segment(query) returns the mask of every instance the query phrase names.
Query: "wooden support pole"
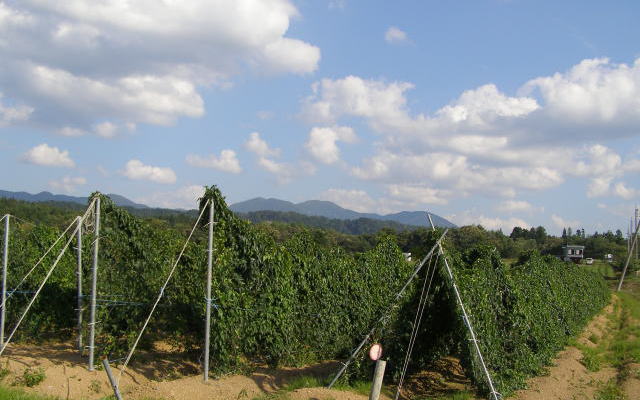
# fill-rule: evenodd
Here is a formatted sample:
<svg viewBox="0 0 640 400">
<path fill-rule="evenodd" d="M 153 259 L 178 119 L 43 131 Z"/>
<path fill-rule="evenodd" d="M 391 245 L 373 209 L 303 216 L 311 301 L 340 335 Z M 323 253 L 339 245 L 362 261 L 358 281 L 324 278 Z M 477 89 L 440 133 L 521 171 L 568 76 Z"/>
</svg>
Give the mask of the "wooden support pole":
<svg viewBox="0 0 640 400">
<path fill-rule="evenodd" d="M 3 246 L 3 255 L 2 278 L 2 293 L 1 297 L 2 303 L 1 302 L 2 307 L 0 311 L 0 346 L 4 345 L 5 322 L 6 310 L 6 283 L 7 279 L 8 257 L 9 233 L 9 227 L 10 215 L 6 214 L 4 217 L 5 221 L 4 237 Z"/>
<path fill-rule="evenodd" d="M 109 363 L 108 359 L 106 357 L 102 359 L 102 363 L 103 365 L 108 378 L 115 396 L 117 400 L 123 400 L 123 399 L 119 391 L 118 383 L 115 380 L 112 373 Z"/>
<path fill-rule="evenodd" d="M 100 195 L 98 195 L 96 199 L 95 208 L 95 232 L 93 252 L 92 279 L 90 321 L 89 326 L 90 330 L 89 335 L 89 354 L 88 369 L 93 372 L 94 368 L 95 346 L 95 334 L 96 312 L 97 283 L 98 261 L 99 242 L 100 234 Z"/>
<path fill-rule="evenodd" d="M 82 332 L 83 312 L 83 303 L 82 280 L 82 219 L 79 215 L 77 218 L 77 228 L 76 237 L 77 253 L 76 251 L 77 259 L 77 326 L 78 332 L 77 343 L 78 349 L 82 354 L 83 348 Z"/>
<path fill-rule="evenodd" d="M 206 292 L 206 311 L 205 332 L 204 367 L 203 375 L 204 382 L 208 382 L 209 368 L 210 337 L 211 304 L 211 296 L 213 251 L 213 241 L 214 211 L 214 204 L 212 198 L 209 203 L 208 245 L 207 271 Z"/>
</svg>

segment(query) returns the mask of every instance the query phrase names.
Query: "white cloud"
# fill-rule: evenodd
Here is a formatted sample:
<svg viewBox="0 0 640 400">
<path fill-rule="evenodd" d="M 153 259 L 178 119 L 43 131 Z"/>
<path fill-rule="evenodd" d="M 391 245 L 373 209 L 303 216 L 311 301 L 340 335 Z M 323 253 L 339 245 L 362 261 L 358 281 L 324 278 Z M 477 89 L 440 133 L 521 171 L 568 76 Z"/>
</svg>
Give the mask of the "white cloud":
<svg viewBox="0 0 640 400">
<path fill-rule="evenodd" d="M 249 138 L 244 145 L 247 150 L 256 154 L 261 157 L 278 157 L 280 154 L 280 149 L 274 149 L 270 148 L 268 144 L 261 138 L 259 132 L 252 132 Z"/>
<path fill-rule="evenodd" d="M 84 177 L 72 177 L 66 176 L 59 180 L 53 180 L 49 181 L 49 184 L 53 189 L 62 191 L 66 193 L 71 193 L 75 192 L 76 188 L 81 185 L 85 185 L 87 181 Z"/>
<path fill-rule="evenodd" d="M 281 152 L 279 148 L 271 148 L 266 141 L 261 138 L 259 132 L 254 132 L 250 134 L 249 139 L 244 143 L 244 147 L 249 151 L 257 155 L 257 164 L 264 170 L 274 175 L 279 184 L 284 184 L 288 183 L 294 178 L 303 175 L 309 175 L 315 173 L 315 167 L 307 162 L 302 162 L 298 166 L 288 163 L 275 161 L 273 158 L 279 157 Z"/>
<path fill-rule="evenodd" d="M 65 127 L 58 129 L 56 133 L 57 133 L 63 136 L 72 137 L 76 137 L 85 135 L 87 132 L 81 129 L 65 126 Z"/>
<path fill-rule="evenodd" d="M 116 136 L 118 129 L 116 125 L 110 122 L 105 122 L 98 124 L 94 125 L 93 129 L 96 134 L 104 138 L 112 138 Z"/>
<path fill-rule="evenodd" d="M 145 165 L 140 160 L 132 159 L 126 163 L 125 168 L 122 174 L 128 178 L 134 180 L 146 180 L 158 183 L 167 184 L 175 183 L 177 179 L 176 175 L 172 169 L 167 167 L 160 167 Z"/>
<path fill-rule="evenodd" d="M 581 225 L 581 222 L 578 220 L 568 220 L 554 214 L 552 214 L 551 219 L 554 225 L 558 228 L 573 227 L 573 228 L 577 227 Z"/>
<path fill-rule="evenodd" d="M 242 73 L 283 73 L 306 74 L 317 70 L 321 51 L 315 46 L 287 35 L 291 22 L 300 14 L 289 0 L 187 0 L 179 2 L 150 2 L 108 0 L 97 3 L 87 0 L 71 0 L 59 3 L 30 0 L 22 2 L 0 3 L 0 85 L 9 99 L 32 106 L 33 123 L 58 132 L 66 127 L 86 131 L 105 120 L 122 127 L 128 123 L 171 124 L 181 117 L 198 117 L 204 114 L 204 103 L 198 91 L 201 87 L 228 86 L 235 75 Z"/>
<path fill-rule="evenodd" d="M 336 143 L 338 140 L 347 143 L 354 143 L 357 139 L 356 135 L 352 128 L 336 126 L 334 127 L 315 127 L 310 131 L 308 140 L 305 144 L 306 148 L 315 159 L 325 164 L 332 164 L 340 160 L 340 151 Z"/>
<path fill-rule="evenodd" d="M 640 160 L 617 152 L 604 144 L 612 139 L 637 135 L 640 129 L 640 58 L 631 65 L 615 64 L 605 60 L 585 60 L 566 72 L 530 80 L 513 96 L 500 91 L 496 85 L 489 83 L 464 92 L 456 99 L 429 114 L 409 110 L 408 91 L 414 87 L 410 82 L 389 82 L 350 76 L 340 79 L 324 79 L 312 84 L 312 93 L 302 104 L 301 115 L 311 123 L 339 124 L 343 120 L 361 119 L 380 137 L 374 144 L 375 151 L 350 170 L 355 177 L 384 184 L 419 185 L 454 192 L 454 198 L 478 194 L 512 197 L 527 191 L 541 191 L 558 186 L 569 179 L 585 179 L 584 189 L 588 196 L 632 195 L 616 183 L 627 174 L 640 171 Z M 336 149 L 328 144 L 326 154 L 335 154 Z M 336 156 L 327 156 L 328 161 Z"/>
<path fill-rule="evenodd" d="M 446 204 L 452 195 L 452 191 L 438 189 L 416 185 L 406 185 L 392 184 L 386 186 L 386 190 L 391 197 L 413 205 L 426 204 Z"/>
<path fill-rule="evenodd" d="M 394 44 L 406 42 L 408 38 L 406 33 L 395 26 L 390 26 L 387 30 L 384 37 L 386 42 L 389 43 Z"/>
<path fill-rule="evenodd" d="M 394 125 L 411 124 L 411 120 L 406 111 L 406 100 L 404 92 L 414 87 L 411 83 L 401 82 L 388 83 L 372 80 L 367 80 L 354 76 L 349 76 L 338 80 L 324 79 L 312 85 L 313 95 L 306 99 L 303 110 L 303 116 L 313 122 L 334 124 L 338 118 L 345 116 L 354 116 L 368 118 L 372 124 L 379 124 L 387 126 Z"/>
<path fill-rule="evenodd" d="M 511 213 L 520 213 L 525 212 L 527 213 L 539 210 L 529 203 L 529 202 L 521 200 L 505 200 L 500 203 L 495 209 L 502 212 Z"/>
<path fill-rule="evenodd" d="M 501 230 L 508 235 L 512 231 L 514 227 L 530 228 L 531 224 L 521 219 L 512 217 L 505 219 L 498 217 L 489 217 L 477 212 L 476 210 L 467 210 L 461 213 L 449 215 L 444 217 L 459 226 L 472 225 L 480 225 L 489 230 Z"/>
<path fill-rule="evenodd" d="M 69 157 L 69 152 L 65 150 L 61 150 L 57 147 L 50 146 L 44 143 L 34 147 L 22 155 L 22 160 L 26 162 L 38 165 L 56 167 L 64 167 L 71 168 L 75 166 L 75 162 Z"/>
<path fill-rule="evenodd" d="M 187 155 L 186 162 L 190 165 L 196 167 L 211 168 L 226 172 L 237 174 L 243 171 L 242 169 L 236 155 L 235 151 L 227 149 L 221 151 L 220 156 L 214 154 L 204 157 L 192 154 Z"/>
<path fill-rule="evenodd" d="M 155 192 L 147 196 L 136 198 L 136 202 L 154 207 L 167 208 L 192 209 L 196 209 L 198 206 L 197 200 L 204 194 L 204 187 L 201 185 L 186 185 L 175 190 Z"/>
<path fill-rule="evenodd" d="M 359 212 L 372 212 L 378 210 L 378 203 L 369 194 L 362 190 L 337 189 L 333 188 L 327 190 L 320 195 L 320 198 L 326 200 L 333 202 L 344 208 Z"/>
<path fill-rule="evenodd" d="M 626 200 L 631 200 L 629 199 L 640 197 L 640 193 L 637 189 L 629 188 L 622 182 L 618 182 L 614 187 L 613 192 L 614 190 L 614 194 Z"/>
<path fill-rule="evenodd" d="M 537 90 L 545 102 L 545 112 L 551 117 L 585 125 L 596 123 L 614 124 L 618 128 L 622 125 L 632 121 L 636 123 L 640 121 L 640 116 L 637 111 L 640 107 L 640 59 L 636 59 L 632 65 L 611 63 L 607 58 L 585 59 L 565 73 L 557 73 L 551 76 L 532 79 L 521 89 L 522 93 L 528 93 Z M 607 134 L 620 135 L 619 129 L 615 129 Z"/>
<path fill-rule="evenodd" d="M 32 107 L 22 105 L 14 107 L 6 106 L 1 102 L 3 96 L 0 92 L 0 127 L 6 126 L 18 122 L 22 122 L 27 121 L 30 117 L 34 110 Z M 2 5 L 0 2 L 0 6 Z M 2 11 L 0 8 L 0 12 Z"/>
</svg>

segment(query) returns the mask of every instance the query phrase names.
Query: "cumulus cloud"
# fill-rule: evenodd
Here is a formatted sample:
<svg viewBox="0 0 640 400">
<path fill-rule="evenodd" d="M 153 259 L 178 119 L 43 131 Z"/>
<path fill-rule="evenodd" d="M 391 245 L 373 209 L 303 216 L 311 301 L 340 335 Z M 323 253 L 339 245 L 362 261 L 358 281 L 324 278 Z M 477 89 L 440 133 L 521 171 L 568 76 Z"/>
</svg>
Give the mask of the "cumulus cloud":
<svg viewBox="0 0 640 400">
<path fill-rule="evenodd" d="M 344 208 L 359 212 L 372 212 L 378 210 L 378 202 L 371 197 L 368 193 L 362 190 L 340 189 L 332 188 L 323 192 L 320 196 L 321 199 L 333 202 Z"/>
<path fill-rule="evenodd" d="M 7 106 L 2 103 L 2 99 L 3 95 L 0 92 L 0 127 L 6 126 L 14 123 L 19 122 L 27 121 L 30 117 L 34 108 L 23 105 L 13 107 Z"/>
<path fill-rule="evenodd" d="M 30 0 L 22 2 L 0 2 L 0 86 L 11 101 L 30 105 L 19 112 L 32 114 L 30 120 L 55 132 L 72 132 L 64 128 L 91 131 L 94 125 L 106 122 L 125 127 L 128 123 L 171 124 L 181 117 L 198 117 L 204 114 L 203 100 L 198 90 L 203 86 L 229 85 L 235 75 L 246 72 L 307 74 L 317 70 L 321 52 L 316 46 L 286 35 L 292 20 L 298 16 L 298 11 L 289 0 L 213 0 L 189 0 L 178 2 L 103 1 L 98 4 L 87 0 L 72 0 L 57 4 Z"/>
<path fill-rule="evenodd" d="M 64 167 L 71 168 L 75 166 L 75 162 L 69 157 L 69 152 L 65 150 L 61 150 L 57 147 L 51 146 L 45 143 L 43 143 L 32 148 L 22 155 L 22 160 L 29 163 L 43 166 L 60 167 Z"/>
<path fill-rule="evenodd" d="M 74 177 L 66 176 L 59 180 L 53 180 L 49 181 L 49 186 L 55 190 L 62 191 L 66 193 L 71 193 L 75 192 L 76 188 L 81 185 L 85 185 L 87 181 L 84 177 Z"/>
<path fill-rule="evenodd" d="M 613 63 L 606 59 L 584 60 L 566 72 L 533 79 L 525 83 L 515 95 L 509 95 L 490 83 L 462 92 L 459 97 L 429 114 L 409 109 L 408 95 L 413 86 L 411 82 L 392 82 L 349 76 L 339 79 L 323 79 L 311 85 L 312 93 L 303 101 L 301 115 L 312 124 L 338 124 L 343 120 L 361 119 L 380 137 L 374 145 L 375 152 L 350 169 L 354 177 L 383 184 L 420 185 L 454 193 L 454 197 L 484 194 L 510 198 L 527 191 L 539 191 L 558 186 L 569 179 L 583 178 L 587 196 L 631 196 L 620 180 L 627 174 L 640 171 L 640 159 L 622 155 L 605 145 L 608 140 L 638 135 L 640 123 L 640 58 L 631 65 Z"/>
<path fill-rule="evenodd" d="M 514 227 L 530 228 L 532 225 L 521 219 L 513 217 L 504 219 L 505 218 L 486 216 L 474 210 L 467 210 L 461 213 L 448 215 L 444 217 L 459 226 L 472 225 L 480 225 L 489 230 L 501 230 L 507 234 L 511 232 Z"/>
<path fill-rule="evenodd" d="M 305 146 L 311 155 L 317 160 L 325 164 L 333 164 L 340 160 L 340 151 L 336 142 L 341 141 L 347 143 L 354 143 L 357 138 L 353 129 L 349 127 L 344 127 L 336 126 L 334 127 L 316 127 L 312 128 Z"/>
<path fill-rule="evenodd" d="M 192 154 L 187 155 L 186 162 L 190 165 L 196 167 L 216 169 L 225 172 L 237 174 L 243 171 L 241 167 L 235 151 L 227 149 L 221 151 L 220 156 L 213 154 L 204 157 Z"/>
<path fill-rule="evenodd" d="M 530 213 L 536 211 L 541 211 L 541 209 L 535 207 L 530 203 L 526 201 L 520 200 L 505 200 L 500 203 L 496 208 L 496 210 L 507 213 Z"/>
<path fill-rule="evenodd" d="M 132 159 L 126 163 L 125 167 L 122 174 L 128 178 L 134 180 L 146 180 L 163 184 L 168 184 L 175 183 L 177 179 L 175 173 L 171 168 L 152 166 L 143 164 L 140 160 Z"/>
<path fill-rule="evenodd" d="M 626 200 L 629 200 L 633 198 L 637 198 L 640 194 L 640 191 L 636 189 L 630 188 L 629 188 L 622 182 L 618 182 L 613 188 L 615 195 L 620 197 Z"/>
<path fill-rule="evenodd" d="M 384 37 L 386 42 L 392 44 L 402 43 L 408 40 L 407 34 L 405 32 L 394 26 L 390 26 L 387 30 Z"/>
<path fill-rule="evenodd" d="M 430 205 L 446 204 L 449 193 L 445 191 L 422 186 L 387 185 L 383 188 L 385 194 L 381 196 L 373 197 L 364 190 L 356 189 L 331 188 L 321 193 L 320 198 L 331 201 L 345 208 L 360 212 L 373 212 L 383 214 L 387 214 L 395 212 L 411 210 L 421 210 Z"/>
<path fill-rule="evenodd" d="M 252 132 L 247 140 L 244 145 L 247 150 L 261 157 L 278 157 L 280 154 L 280 149 L 272 149 L 260 136 L 259 132 Z"/>
<path fill-rule="evenodd" d="M 249 151 L 253 153 L 257 156 L 257 163 L 261 168 L 275 176 L 278 183 L 282 184 L 289 183 L 294 177 L 302 175 L 315 173 L 315 167 L 308 163 L 302 163 L 298 166 L 284 162 L 279 162 L 273 159 L 279 157 L 281 152 L 279 148 L 271 148 L 266 141 L 261 138 L 259 132 L 252 132 L 248 140 L 244 143 L 244 147 Z"/>
<path fill-rule="evenodd" d="M 161 191 L 155 192 L 147 196 L 136 198 L 136 202 L 153 207 L 180 209 L 196 209 L 198 205 L 197 201 L 204 193 L 204 186 L 200 185 L 186 185 L 170 191 Z"/>
</svg>

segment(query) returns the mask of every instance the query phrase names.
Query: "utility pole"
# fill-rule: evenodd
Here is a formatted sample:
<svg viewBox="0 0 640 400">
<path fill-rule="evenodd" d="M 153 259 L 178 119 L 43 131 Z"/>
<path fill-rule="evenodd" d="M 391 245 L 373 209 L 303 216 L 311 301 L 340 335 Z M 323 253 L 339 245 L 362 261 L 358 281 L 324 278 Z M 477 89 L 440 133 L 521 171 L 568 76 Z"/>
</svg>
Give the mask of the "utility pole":
<svg viewBox="0 0 640 400">
<path fill-rule="evenodd" d="M 100 194 L 96 195 L 95 212 L 95 234 L 93 252 L 92 279 L 90 321 L 89 325 L 90 329 L 89 336 L 89 362 L 88 366 L 90 371 L 94 370 L 95 333 L 96 315 L 97 280 L 98 264 L 99 238 L 100 239 Z"/>
</svg>

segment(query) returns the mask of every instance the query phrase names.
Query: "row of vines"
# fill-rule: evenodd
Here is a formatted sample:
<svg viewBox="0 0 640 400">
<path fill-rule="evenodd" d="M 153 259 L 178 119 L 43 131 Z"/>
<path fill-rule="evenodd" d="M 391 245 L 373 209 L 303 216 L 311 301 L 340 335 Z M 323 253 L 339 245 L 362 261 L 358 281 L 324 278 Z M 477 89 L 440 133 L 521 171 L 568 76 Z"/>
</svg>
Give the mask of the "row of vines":
<svg viewBox="0 0 640 400">
<path fill-rule="evenodd" d="M 406 262 L 393 237 L 382 238 L 373 250 L 355 254 L 318 245 L 309 234 L 302 233 L 281 244 L 230 212 L 220 191 L 211 186 L 200 201 L 200 210 L 212 199 L 215 206 L 213 297 L 211 365 L 217 373 L 231 372 L 262 363 L 273 365 L 299 365 L 323 360 L 345 358 L 387 308 L 416 265 Z M 448 257 L 480 339 L 480 346 L 500 392 L 507 393 L 522 386 L 526 377 L 540 372 L 558 350 L 609 300 L 603 280 L 575 266 L 533 253 L 514 266 L 504 265 L 495 249 L 481 247 Z M 124 354 L 137 334 L 188 233 L 153 226 L 116 206 L 103 195 L 99 256 L 97 350 L 115 360 Z M 201 358 L 204 326 L 207 228 L 202 220 L 183 256 L 148 329 L 141 347 L 150 348 L 154 341 L 165 340 L 180 346 L 195 359 Z M 469 375 L 482 391 L 486 386 L 443 268 L 439 264 L 409 370 L 421 370 L 443 355 L 459 355 Z M 74 251 L 67 251 L 19 332 L 19 340 L 40 340 L 73 335 L 76 322 L 76 263 Z M 374 340 L 382 342 L 392 375 L 397 379 L 409 338 L 426 267 L 375 333 Z M 12 289 L 59 234 L 59 229 L 22 224 L 11 231 L 8 287 Z M 8 326 L 12 325 L 56 255 L 54 250 L 7 304 Z M 90 284 L 90 256 L 95 234 L 91 225 L 85 225 L 83 285 L 86 295 Z M 361 356 L 344 379 L 367 376 L 373 366 Z M 434 232 L 423 246 L 430 248 L 442 232 Z"/>
</svg>

